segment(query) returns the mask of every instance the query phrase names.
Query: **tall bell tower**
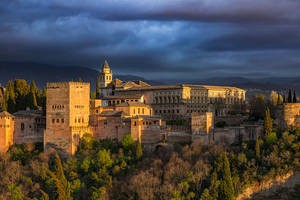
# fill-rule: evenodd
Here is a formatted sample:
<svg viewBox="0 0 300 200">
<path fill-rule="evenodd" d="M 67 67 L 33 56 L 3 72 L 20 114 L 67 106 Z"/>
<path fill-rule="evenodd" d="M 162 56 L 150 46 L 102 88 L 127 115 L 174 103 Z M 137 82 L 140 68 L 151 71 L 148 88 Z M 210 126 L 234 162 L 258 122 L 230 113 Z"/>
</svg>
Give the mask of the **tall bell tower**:
<svg viewBox="0 0 300 200">
<path fill-rule="evenodd" d="M 109 89 L 107 87 L 112 81 L 113 75 L 111 70 L 109 66 L 107 61 L 107 57 L 105 57 L 105 60 L 101 70 L 99 79 L 100 81 L 100 92 L 99 90 L 100 97 L 103 97 L 109 95 Z"/>
</svg>

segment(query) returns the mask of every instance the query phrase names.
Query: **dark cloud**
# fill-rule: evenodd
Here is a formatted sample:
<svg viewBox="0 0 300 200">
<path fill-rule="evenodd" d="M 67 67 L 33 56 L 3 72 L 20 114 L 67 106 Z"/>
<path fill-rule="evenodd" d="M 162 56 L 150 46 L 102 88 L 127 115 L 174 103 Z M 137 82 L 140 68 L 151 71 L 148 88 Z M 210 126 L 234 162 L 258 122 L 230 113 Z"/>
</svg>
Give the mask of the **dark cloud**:
<svg viewBox="0 0 300 200">
<path fill-rule="evenodd" d="M 115 73 L 135 74 L 154 79 L 193 79 L 206 78 L 210 76 L 256 76 L 279 75 L 292 76 L 300 72 L 300 48 L 299 22 L 300 18 L 300 0 L 254 0 L 250 1 L 232 0 L 192 0 L 154 1 L 150 0 L 138 1 L 125 0 L 116 2 L 108 0 L 99 1 L 93 0 L 79 1 L 55 0 L 51 1 L 23 0 L 0 0 L 0 60 L 31 61 L 60 65 L 78 65 L 99 68 L 105 56 L 109 56 L 110 65 Z"/>
<path fill-rule="evenodd" d="M 206 41 L 204 45 L 208 51 L 242 51 L 265 50 L 290 49 L 300 49 L 300 42 L 299 25 L 283 25 L 281 26 L 249 26 L 245 27 L 241 30 L 236 31 L 228 34 L 225 34 L 219 37 Z"/>
</svg>

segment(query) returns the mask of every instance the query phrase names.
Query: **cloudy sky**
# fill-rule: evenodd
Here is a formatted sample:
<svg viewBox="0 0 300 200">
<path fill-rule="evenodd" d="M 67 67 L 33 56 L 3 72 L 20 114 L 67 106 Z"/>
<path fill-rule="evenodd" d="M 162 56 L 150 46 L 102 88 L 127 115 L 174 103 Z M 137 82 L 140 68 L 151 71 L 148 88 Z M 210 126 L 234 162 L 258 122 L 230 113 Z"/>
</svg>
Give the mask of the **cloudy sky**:
<svg viewBox="0 0 300 200">
<path fill-rule="evenodd" d="M 300 0 L 134 0 L 0 0 L 0 60 L 11 61 L 31 61 L 49 64 L 62 65 L 76 65 L 99 69 L 106 55 L 114 73 L 140 75 L 150 79 L 200 79 L 217 76 L 235 76 L 254 77 L 277 76 L 295 76 L 300 75 Z"/>
</svg>

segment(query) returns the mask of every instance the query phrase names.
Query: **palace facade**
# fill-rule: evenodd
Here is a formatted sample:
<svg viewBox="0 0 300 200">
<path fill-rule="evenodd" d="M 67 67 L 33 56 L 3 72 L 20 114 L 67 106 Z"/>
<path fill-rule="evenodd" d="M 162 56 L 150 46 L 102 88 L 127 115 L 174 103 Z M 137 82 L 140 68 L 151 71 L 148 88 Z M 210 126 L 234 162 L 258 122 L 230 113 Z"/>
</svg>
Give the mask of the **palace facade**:
<svg viewBox="0 0 300 200">
<path fill-rule="evenodd" d="M 194 113 L 203 114 L 207 112 L 212 112 L 217 116 L 225 116 L 232 112 L 238 112 L 242 110 L 245 104 L 245 95 L 246 91 L 242 89 L 234 87 L 220 86 L 194 85 L 185 84 L 175 85 L 168 85 L 152 86 L 142 81 L 131 81 L 125 82 L 118 79 L 112 79 L 113 74 L 108 64 L 107 60 L 104 61 L 100 75 L 100 98 L 107 101 L 110 104 L 116 104 L 123 103 L 124 98 L 126 100 L 132 99 L 150 106 L 153 110 L 154 114 L 160 116 L 166 120 L 181 119 L 187 116 L 191 116 Z"/>
</svg>

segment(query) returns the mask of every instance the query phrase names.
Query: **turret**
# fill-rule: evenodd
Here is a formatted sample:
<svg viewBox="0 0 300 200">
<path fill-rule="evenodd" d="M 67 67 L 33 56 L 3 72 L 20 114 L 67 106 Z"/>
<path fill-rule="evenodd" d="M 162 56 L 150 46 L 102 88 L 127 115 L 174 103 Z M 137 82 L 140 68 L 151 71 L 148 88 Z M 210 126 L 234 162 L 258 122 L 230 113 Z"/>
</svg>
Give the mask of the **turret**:
<svg viewBox="0 0 300 200">
<path fill-rule="evenodd" d="M 108 84 L 110 84 L 111 83 L 113 79 L 112 80 L 113 76 L 112 78 L 113 75 L 111 70 L 109 66 L 107 61 L 107 57 L 105 57 L 105 60 L 101 70 L 99 79 L 100 81 L 100 91 L 99 93 L 101 97 L 109 95 L 107 93 L 107 88 Z"/>
</svg>

